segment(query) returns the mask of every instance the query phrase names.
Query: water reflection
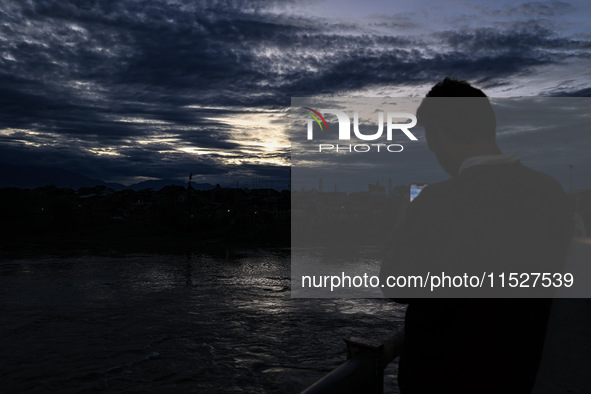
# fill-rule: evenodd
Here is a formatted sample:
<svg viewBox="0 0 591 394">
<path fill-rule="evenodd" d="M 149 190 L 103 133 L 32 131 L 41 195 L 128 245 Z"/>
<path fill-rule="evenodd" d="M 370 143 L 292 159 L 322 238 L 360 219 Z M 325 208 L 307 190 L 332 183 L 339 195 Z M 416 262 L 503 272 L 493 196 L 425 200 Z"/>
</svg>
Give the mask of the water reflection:
<svg viewBox="0 0 591 394">
<path fill-rule="evenodd" d="M 372 336 L 384 338 L 401 322 L 402 314 L 396 305 L 383 300 L 292 299 L 290 295 L 290 253 L 269 251 L 236 253 L 231 251 L 217 255 L 195 253 L 178 256 L 135 255 L 116 258 L 92 257 L 6 261 L 0 262 L 0 311 L 2 315 L 0 357 L 3 363 L 3 387 L 10 392 L 72 392 L 107 389 L 111 392 L 163 391 L 248 392 L 297 392 L 343 361 L 345 354 L 342 338 L 349 336 Z M 391 388 L 394 379 L 392 370 L 386 379 Z"/>
<path fill-rule="evenodd" d="M 186 284 L 187 286 L 191 286 L 192 284 L 192 274 L 191 253 L 187 253 L 186 258 L 186 263 L 185 268 L 186 266 Z"/>
</svg>

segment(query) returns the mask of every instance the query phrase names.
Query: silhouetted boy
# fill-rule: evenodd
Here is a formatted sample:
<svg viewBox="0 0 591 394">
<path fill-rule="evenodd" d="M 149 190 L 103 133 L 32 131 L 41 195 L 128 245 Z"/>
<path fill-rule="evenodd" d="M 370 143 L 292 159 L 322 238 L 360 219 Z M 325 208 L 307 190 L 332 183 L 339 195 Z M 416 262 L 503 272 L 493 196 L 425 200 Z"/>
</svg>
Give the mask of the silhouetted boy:
<svg viewBox="0 0 591 394">
<path fill-rule="evenodd" d="M 428 186 L 409 206 L 394 255 L 382 265 L 381 278 L 396 274 L 399 266 L 419 267 L 437 262 L 442 271 L 463 270 L 476 266 L 497 267 L 498 273 L 508 270 L 523 261 L 536 262 L 543 270 L 565 260 L 568 242 L 569 214 L 565 193 L 553 178 L 523 166 L 515 156 L 503 154 L 496 143 L 496 121 L 494 111 L 484 93 L 465 82 L 447 78 L 433 87 L 417 111 L 418 122 L 424 126 L 429 147 L 444 170 L 452 176 L 448 180 Z M 400 360 L 399 383 L 402 393 L 528 393 L 533 388 L 544 342 L 551 299 L 458 299 L 421 299 L 399 300 L 408 303 L 405 324 L 405 347 Z M 386 296 L 396 296 L 386 290 Z"/>
</svg>

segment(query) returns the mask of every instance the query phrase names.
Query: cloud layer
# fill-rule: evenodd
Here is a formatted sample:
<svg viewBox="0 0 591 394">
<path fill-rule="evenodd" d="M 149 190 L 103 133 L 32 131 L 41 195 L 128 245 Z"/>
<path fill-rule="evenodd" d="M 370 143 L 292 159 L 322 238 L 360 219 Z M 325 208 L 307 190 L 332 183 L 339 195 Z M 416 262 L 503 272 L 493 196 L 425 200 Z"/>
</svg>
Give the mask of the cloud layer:
<svg viewBox="0 0 591 394">
<path fill-rule="evenodd" d="M 286 110 L 292 96 L 363 94 L 374 91 L 390 94 L 413 91 L 414 96 L 425 94 L 420 88 L 451 74 L 498 92 L 522 87 L 533 73 L 564 69 L 588 61 L 591 44 L 589 36 L 559 30 L 560 20 L 549 23 L 548 18 L 558 15 L 563 22 L 576 12 L 576 6 L 562 2 L 524 3 L 509 9 L 474 7 L 472 19 L 458 14 L 454 23 L 445 20 L 428 28 L 428 19 L 409 19 L 417 10 L 398 10 L 345 21 L 324 15 L 311 16 L 302 11 L 314 2 L 287 5 L 278 1 L 239 2 L 225 1 L 194 2 L 153 0 L 108 2 L 96 1 L 71 2 L 49 0 L 30 2 L 4 2 L 0 10 L 3 22 L 0 28 L 0 149 L 3 161 L 76 168 L 92 177 L 122 182 L 150 178 L 183 177 L 191 171 L 204 181 L 235 182 L 258 176 L 284 184 L 289 163 L 289 140 Z M 531 87 L 529 94 L 583 92 L 591 86 L 582 78 L 556 81 L 556 89 Z"/>
</svg>

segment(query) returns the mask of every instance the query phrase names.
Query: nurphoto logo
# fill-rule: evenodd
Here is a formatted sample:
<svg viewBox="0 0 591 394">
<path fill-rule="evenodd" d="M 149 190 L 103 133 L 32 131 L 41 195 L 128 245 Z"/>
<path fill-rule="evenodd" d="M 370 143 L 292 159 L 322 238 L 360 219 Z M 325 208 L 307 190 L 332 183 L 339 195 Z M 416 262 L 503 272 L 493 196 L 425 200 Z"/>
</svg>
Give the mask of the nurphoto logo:
<svg viewBox="0 0 591 394">
<path fill-rule="evenodd" d="M 349 116 L 343 111 L 336 109 L 315 109 L 308 107 L 304 107 L 308 112 L 309 119 L 307 119 L 307 140 L 314 140 L 314 124 L 316 123 L 321 132 L 329 132 L 328 125 L 323 115 L 328 114 L 335 116 L 338 123 L 338 141 L 351 141 L 351 121 Z M 417 122 L 416 116 L 410 113 L 402 112 L 386 112 L 386 141 L 392 141 L 395 130 L 403 133 L 409 140 L 414 141 L 418 140 L 410 130 L 412 127 L 416 126 Z M 403 148 L 401 144 L 372 143 L 354 144 L 338 144 L 322 143 L 318 145 L 318 152 L 327 152 L 331 151 L 336 152 L 344 151 L 353 152 L 368 152 L 373 151 L 402 152 Z M 378 111 L 378 118 L 377 131 L 373 133 L 361 133 L 359 125 L 359 114 L 356 110 L 353 114 L 353 133 L 355 138 L 362 141 L 376 141 L 383 138 L 384 130 L 384 111 Z"/>
</svg>

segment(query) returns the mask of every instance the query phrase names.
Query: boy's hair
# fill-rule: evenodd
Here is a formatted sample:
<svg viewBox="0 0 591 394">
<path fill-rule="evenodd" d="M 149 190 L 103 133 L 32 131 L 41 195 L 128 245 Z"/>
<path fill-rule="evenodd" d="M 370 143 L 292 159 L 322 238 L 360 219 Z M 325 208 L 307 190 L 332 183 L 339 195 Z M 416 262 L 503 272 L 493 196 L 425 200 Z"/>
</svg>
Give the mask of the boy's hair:
<svg viewBox="0 0 591 394">
<path fill-rule="evenodd" d="M 480 90 L 471 86 L 468 82 L 451 78 L 446 78 L 433 86 L 417 110 L 417 117 L 418 123 L 423 125 L 427 133 L 431 133 L 438 129 L 454 140 L 466 142 L 483 139 L 495 142 L 496 126 L 496 118 L 487 96 Z"/>
</svg>

